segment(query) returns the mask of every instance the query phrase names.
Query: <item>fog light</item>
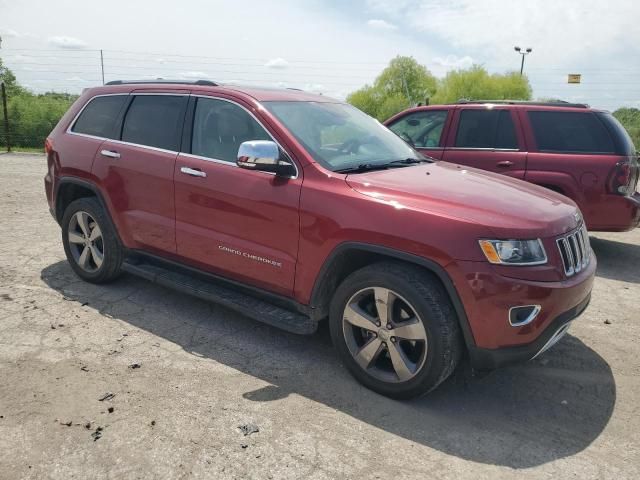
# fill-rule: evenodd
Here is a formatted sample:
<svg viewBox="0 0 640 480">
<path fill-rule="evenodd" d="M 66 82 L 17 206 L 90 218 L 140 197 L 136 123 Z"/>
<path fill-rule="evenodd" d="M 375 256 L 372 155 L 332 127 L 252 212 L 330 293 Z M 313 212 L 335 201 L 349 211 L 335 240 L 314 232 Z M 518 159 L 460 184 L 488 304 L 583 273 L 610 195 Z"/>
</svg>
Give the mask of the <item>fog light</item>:
<svg viewBox="0 0 640 480">
<path fill-rule="evenodd" d="M 512 307 L 509 311 L 509 322 L 511 326 L 516 327 L 520 327 L 528 324 L 532 322 L 537 316 L 541 310 L 541 305 L 529 305 L 525 306 Z"/>
</svg>

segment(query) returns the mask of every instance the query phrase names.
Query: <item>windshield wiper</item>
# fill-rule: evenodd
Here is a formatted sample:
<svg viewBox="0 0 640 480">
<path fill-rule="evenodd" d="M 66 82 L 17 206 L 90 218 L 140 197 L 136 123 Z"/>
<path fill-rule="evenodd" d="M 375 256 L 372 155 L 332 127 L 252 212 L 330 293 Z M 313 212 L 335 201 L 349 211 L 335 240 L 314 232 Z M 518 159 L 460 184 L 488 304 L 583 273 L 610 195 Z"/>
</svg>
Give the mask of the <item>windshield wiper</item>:
<svg viewBox="0 0 640 480">
<path fill-rule="evenodd" d="M 377 170 L 386 169 L 390 167 L 387 163 L 378 164 L 368 163 L 364 163 L 356 166 L 335 170 L 338 173 L 356 173 Z"/>
<path fill-rule="evenodd" d="M 368 171 L 388 169 L 389 168 L 399 168 L 420 163 L 429 163 L 430 161 L 426 159 L 410 158 L 395 160 L 383 163 L 364 163 L 354 166 L 336 170 L 339 173 L 359 173 Z"/>
<path fill-rule="evenodd" d="M 427 158 L 422 159 L 418 158 L 407 158 L 405 159 L 395 160 L 388 162 L 387 161 L 387 165 L 399 165 L 397 164 L 407 165 L 421 163 L 430 163 L 430 160 L 426 159 Z"/>
</svg>

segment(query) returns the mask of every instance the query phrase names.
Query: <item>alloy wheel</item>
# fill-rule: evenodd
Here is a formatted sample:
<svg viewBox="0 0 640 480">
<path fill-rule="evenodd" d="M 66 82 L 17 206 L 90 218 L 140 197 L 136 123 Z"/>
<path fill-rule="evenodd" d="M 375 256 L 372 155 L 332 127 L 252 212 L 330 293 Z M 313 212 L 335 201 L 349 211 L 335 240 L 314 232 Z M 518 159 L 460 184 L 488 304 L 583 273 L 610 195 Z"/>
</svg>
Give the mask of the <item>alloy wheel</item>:
<svg viewBox="0 0 640 480">
<path fill-rule="evenodd" d="M 101 230 L 95 219 L 88 213 L 84 211 L 77 211 L 71 218 L 69 223 L 67 232 L 70 250 L 77 265 L 85 271 L 89 273 L 95 273 L 102 266 L 104 259 L 104 244 Z"/>
<path fill-rule="evenodd" d="M 347 303 L 343 315 L 343 333 L 348 348 L 356 363 L 370 375 L 381 381 L 394 383 L 405 382 L 415 377 L 424 366 L 427 355 L 428 344 L 427 335 L 423 322 L 412 305 L 400 295 L 392 290 L 380 287 L 369 287 L 359 291 L 352 296 Z"/>
</svg>

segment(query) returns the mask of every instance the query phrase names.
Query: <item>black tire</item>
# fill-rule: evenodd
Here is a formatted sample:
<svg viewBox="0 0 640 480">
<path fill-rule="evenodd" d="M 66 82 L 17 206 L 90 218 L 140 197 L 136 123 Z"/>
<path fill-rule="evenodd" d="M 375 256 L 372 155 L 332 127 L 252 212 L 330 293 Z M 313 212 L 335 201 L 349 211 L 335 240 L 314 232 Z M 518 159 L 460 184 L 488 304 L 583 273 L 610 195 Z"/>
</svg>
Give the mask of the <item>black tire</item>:
<svg viewBox="0 0 640 480">
<path fill-rule="evenodd" d="M 66 256 L 73 270 L 79 277 L 88 282 L 97 284 L 111 282 L 121 274 L 121 267 L 124 257 L 124 250 L 121 245 L 110 220 L 98 200 L 93 196 L 76 200 L 70 203 L 65 210 L 61 223 L 62 231 L 62 239 Z M 92 263 L 91 268 L 87 269 L 80 266 L 78 258 L 78 250 L 85 248 L 71 242 L 69 234 L 70 224 L 78 212 L 86 212 L 92 220 L 92 225 L 99 227 L 101 234 L 100 246 L 103 254 L 101 264 Z M 82 234 L 79 227 L 77 233 Z"/>
<path fill-rule="evenodd" d="M 370 389 L 385 396 L 398 399 L 409 399 L 426 393 L 434 389 L 452 374 L 461 358 L 463 346 L 457 317 L 449 297 L 438 279 L 432 274 L 417 266 L 391 261 L 373 264 L 350 274 L 338 287 L 331 302 L 329 319 L 332 341 L 340 357 L 350 372 L 357 380 Z M 418 321 L 422 323 L 427 339 L 422 358 L 423 364 L 413 372 L 413 377 L 405 381 L 401 380 L 399 375 L 392 381 L 387 381 L 377 378 L 359 364 L 351 353 L 346 331 L 359 328 L 349 324 L 343 329 L 343 320 L 348 302 L 364 291 L 374 287 L 391 290 L 400 296 L 403 304 L 414 310 Z M 377 366 L 381 362 L 391 364 L 391 351 L 374 361 Z M 380 330 L 377 334 L 370 334 L 381 340 L 385 332 Z M 402 344 L 398 339 L 391 339 L 396 347 Z M 365 345 L 370 336 L 362 340 Z M 377 372 L 383 371 L 374 365 Z M 386 348 L 388 341 L 381 344 Z M 397 303 L 396 299 L 389 303 Z"/>
</svg>

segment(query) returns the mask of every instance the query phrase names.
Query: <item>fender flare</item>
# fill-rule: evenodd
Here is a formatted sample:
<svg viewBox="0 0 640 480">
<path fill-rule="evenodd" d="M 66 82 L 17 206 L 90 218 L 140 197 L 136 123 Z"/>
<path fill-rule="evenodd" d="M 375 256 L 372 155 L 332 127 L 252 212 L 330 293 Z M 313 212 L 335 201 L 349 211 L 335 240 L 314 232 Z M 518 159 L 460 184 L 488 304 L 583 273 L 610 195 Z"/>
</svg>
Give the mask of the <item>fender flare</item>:
<svg viewBox="0 0 640 480">
<path fill-rule="evenodd" d="M 332 252 L 328 255 L 319 271 L 314 284 L 311 296 L 311 306 L 315 309 L 320 304 L 324 280 L 328 273 L 340 256 L 350 251 L 362 251 L 377 254 L 420 266 L 432 273 L 440 280 L 452 303 L 456 312 L 465 343 L 469 349 L 475 348 L 475 342 L 465 309 L 455 286 L 449 275 L 441 265 L 429 259 L 387 247 L 359 242 L 345 242 L 336 246 Z"/>
<path fill-rule="evenodd" d="M 109 209 L 99 188 L 93 182 L 73 177 L 63 176 L 58 180 L 55 191 L 54 196 L 55 201 L 54 206 L 54 218 L 60 226 L 64 212 L 61 208 L 58 201 L 62 186 L 69 184 L 80 186 L 93 192 L 104 211 L 120 245 L 123 245 L 119 232 L 115 225 Z"/>
</svg>

